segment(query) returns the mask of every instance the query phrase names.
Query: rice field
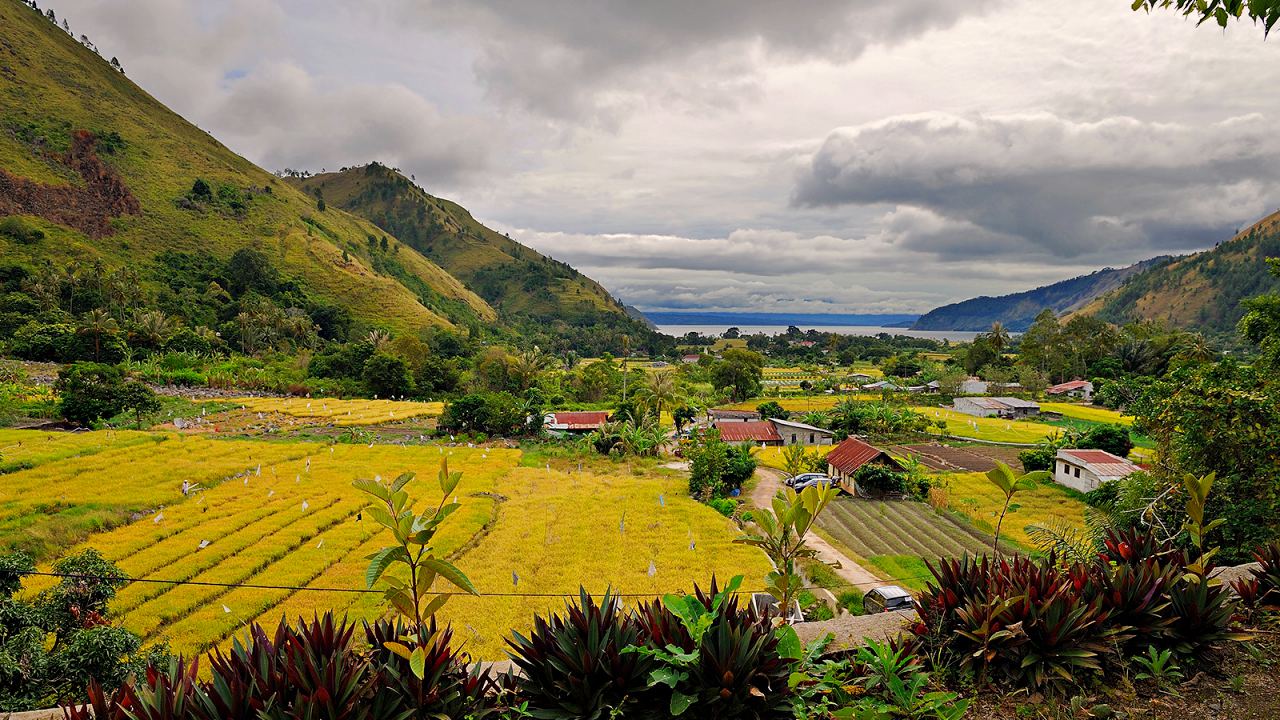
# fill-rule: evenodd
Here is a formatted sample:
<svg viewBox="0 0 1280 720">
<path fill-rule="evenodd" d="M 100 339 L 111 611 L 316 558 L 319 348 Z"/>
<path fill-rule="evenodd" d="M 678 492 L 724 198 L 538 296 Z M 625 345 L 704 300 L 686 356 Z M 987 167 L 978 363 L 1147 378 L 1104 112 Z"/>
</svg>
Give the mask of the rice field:
<svg viewBox="0 0 1280 720">
<path fill-rule="evenodd" d="M 754 411 L 761 404 L 771 401 L 777 402 L 783 409 L 795 413 L 803 413 L 813 411 L 827 411 L 846 400 L 877 401 L 881 399 L 879 395 L 870 393 L 857 393 L 853 394 L 831 394 L 779 397 L 774 398 L 766 397 L 756 398 L 742 402 L 721 406 L 721 409 L 750 410 Z"/>
<path fill-rule="evenodd" d="M 932 420 L 944 420 L 947 424 L 945 431 L 947 435 L 991 441 L 1034 444 L 1060 431 L 1060 429 L 1047 424 L 990 417 L 976 417 L 947 408 L 922 406 L 914 409 Z M 936 429 L 930 431 L 937 433 Z"/>
<path fill-rule="evenodd" d="M 108 442 L 104 444 L 102 436 L 89 433 L 45 432 L 21 430 L 0 429 L 0 475 L 32 468 L 45 463 L 96 453 L 107 447 L 118 447 L 145 442 L 149 436 L 145 433 L 126 431 L 112 431 Z"/>
<path fill-rule="evenodd" d="M 263 413 L 279 413 L 293 417 L 307 419 L 343 427 L 362 426 L 391 423 L 411 418 L 439 416 L 443 411 L 443 402 L 419 402 L 384 400 L 349 400 L 330 398 L 281 398 L 243 397 L 220 402 L 238 403 L 248 410 Z"/>
<path fill-rule="evenodd" d="M 779 469 L 783 469 L 784 464 L 783 453 L 784 448 L 775 446 L 757 448 L 752 452 L 761 465 Z M 836 445 L 820 445 L 806 448 L 807 454 L 818 454 L 824 456 L 833 449 Z"/>
<path fill-rule="evenodd" d="M 1084 502 L 1056 483 L 1046 482 L 1031 490 L 1020 491 L 1013 500 L 1019 509 L 1006 515 L 1002 530 L 1002 539 L 1008 539 L 1028 549 L 1035 547 L 1026 531 L 1027 526 L 1048 524 L 1060 520 L 1078 528 L 1084 528 Z M 948 473 L 936 477 L 945 481 L 948 486 L 946 490 L 947 503 L 949 507 L 968 516 L 978 528 L 986 532 L 993 531 L 1005 498 L 982 473 Z"/>
<path fill-rule="evenodd" d="M 1127 426 L 1132 425 L 1134 420 L 1132 416 L 1124 415 L 1117 411 L 1095 406 L 1075 403 L 1055 402 L 1043 402 L 1039 404 L 1043 411 L 1056 412 L 1067 418 L 1099 423 L 1122 424 Z"/>
<path fill-rule="evenodd" d="M 461 505 L 437 535 L 437 549 L 458 563 L 482 592 L 575 593 L 580 583 L 599 593 L 610 583 L 617 591 L 650 595 L 687 589 L 712 577 L 745 574 L 748 588 L 760 588 L 769 563 L 759 551 L 731 543 L 739 531 L 728 519 L 687 497 L 686 480 L 677 473 L 602 467 L 584 473 L 522 466 L 520 450 L 432 446 L 358 445 L 232 441 L 168 434 L 98 432 L 79 436 L 97 439 L 101 446 L 94 454 L 67 457 L 5 476 L 0 492 L 0 540 L 25 534 L 35 505 L 63 497 L 70 507 L 111 497 L 127 505 L 126 523 L 61 545 L 62 553 L 93 547 L 133 578 L 240 585 L 302 586 L 313 591 L 137 582 L 122 589 L 110 608 L 118 622 L 151 642 L 168 641 L 173 651 L 191 655 L 228 642 L 251 621 L 265 622 L 330 610 L 356 618 L 373 618 L 386 612 L 380 594 L 361 594 L 368 555 L 389 540 L 361 515 L 367 499 L 350 485 L 355 477 L 393 477 L 410 470 L 419 477 L 408 487 L 422 504 L 440 501 L 435 475 L 442 457 L 464 475 L 457 495 Z M 558 609 L 563 601 L 556 597 L 454 598 L 442 612 L 479 659 L 502 659 L 503 640 L 512 628 L 526 629 L 534 613 Z M 26 595 L 50 586 L 53 579 L 37 577 L 23 583 Z M 181 494 L 183 479 L 200 484 L 188 497 Z M 70 451 L 47 439 L 46 454 Z M 34 448 L 43 433 L 32 433 L 23 447 Z"/>
</svg>

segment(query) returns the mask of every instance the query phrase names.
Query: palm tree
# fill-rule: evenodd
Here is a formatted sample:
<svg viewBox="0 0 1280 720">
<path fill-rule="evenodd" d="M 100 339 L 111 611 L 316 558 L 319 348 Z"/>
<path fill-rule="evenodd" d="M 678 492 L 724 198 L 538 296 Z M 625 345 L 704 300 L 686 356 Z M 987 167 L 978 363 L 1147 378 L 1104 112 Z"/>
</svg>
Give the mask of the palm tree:
<svg viewBox="0 0 1280 720">
<path fill-rule="evenodd" d="M 521 390 L 527 390 L 537 384 L 538 376 L 544 371 L 556 364 L 556 360 L 543 352 L 536 346 L 530 350 L 520 351 L 512 358 L 509 364 L 509 371 L 518 382 Z"/>
<path fill-rule="evenodd" d="M 1000 321 L 994 321 L 986 337 L 991 346 L 998 353 L 1003 353 L 1004 349 L 1009 345 L 1011 338 L 1009 333 Z"/>
<path fill-rule="evenodd" d="M 82 333 L 92 335 L 94 340 L 94 358 L 95 362 L 99 361 L 102 336 L 118 330 L 118 323 L 104 310 L 98 307 L 86 314 L 83 325 L 78 331 Z"/>
<path fill-rule="evenodd" d="M 1187 333 L 1181 338 L 1180 347 L 1176 356 L 1180 360 L 1196 362 L 1209 362 L 1215 359 L 1218 354 L 1201 333 Z"/>
<path fill-rule="evenodd" d="M 373 348 L 375 352 L 384 349 L 391 339 L 390 334 L 383 330 L 379 330 L 375 329 L 370 331 L 365 337 L 365 341 L 369 343 Z"/>
<path fill-rule="evenodd" d="M 156 348 L 160 348 L 176 328 L 173 320 L 160 311 L 149 311 L 138 314 L 135 318 L 134 325 L 135 335 L 141 338 L 150 346 Z"/>
<path fill-rule="evenodd" d="M 663 409 L 673 407 L 679 401 L 679 388 L 672 372 L 657 372 L 648 377 L 645 387 L 641 390 L 642 396 L 652 407 L 656 416 L 660 420 Z"/>
</svg>

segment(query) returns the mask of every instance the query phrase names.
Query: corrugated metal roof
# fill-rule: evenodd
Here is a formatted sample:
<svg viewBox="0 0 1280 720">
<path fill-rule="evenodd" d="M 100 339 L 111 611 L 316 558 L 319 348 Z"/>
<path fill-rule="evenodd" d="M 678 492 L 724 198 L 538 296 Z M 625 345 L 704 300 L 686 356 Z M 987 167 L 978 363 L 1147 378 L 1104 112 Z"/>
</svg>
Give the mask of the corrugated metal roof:
<svg viewBox="0 0 1280 720">
<path fill-rule="evenodd" d="M 760 415 L 757 411 L 728 409 L 711 409 L 707 411 L 708 416 L 714 418 L 737 418 L 760 419 Z"/>
<path fill-rule="evenodd" d="M 742 422 L 727 423 L 716 428 L 720 431 L 722 441 L 727 442 L 780 442 L 782 438 L 778 434 L 775 427 L 771 422 L 763 421 L 748 421 Z"/>
<path fill-rule="evenodd" d="M 1074 380 L 1052 386 L 1046 389 L 1046 393 L 1051 394 L 1059 394 L 1085 388 L 1092 385 L 1091 381 L 1083 380 Z"/>
<path fill-rule="evenodd" d="M 770 422 L 779 425 L 829 434 L 831 430 L 821 428 L 803 423 L 775 418 L 771 418 Z"/>
<path fill-rule="evenodd" d="M 1128 460 L 1102 450 L 1094 449 L 1062 449 L 1057 452 L 1057 457 L 1081 466 L 1102 478 L 1123 478 L 1141 469 L 1135 464 Z"/>
<path fill-rule="evenodd" d="M 849 474 L 866 464 L 883 456 L 896 465 L 897 463 L 883 451 L 856 438 L 850 437 L 844 440 L 829 452 L 827 456 L 827 462 L 833 467 L 845 474 Z"/>
<path fill-rule="evenodd" d="M 594 429 L 599 427 L 608 421 L 609 413 L 605 411 L 566 411 L 566 412 L 549 413 L 550 421 L 546 424 L 553 429 L 564 429 L 575 430 Z"/>
</svg>

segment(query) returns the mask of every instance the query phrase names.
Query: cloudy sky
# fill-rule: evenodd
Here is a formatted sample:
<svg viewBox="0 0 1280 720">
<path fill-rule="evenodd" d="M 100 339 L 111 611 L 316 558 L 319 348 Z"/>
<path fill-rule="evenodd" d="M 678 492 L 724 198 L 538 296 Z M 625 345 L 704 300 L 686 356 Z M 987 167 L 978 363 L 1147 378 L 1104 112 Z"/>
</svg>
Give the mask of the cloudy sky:
<svg viewBox="0 0 1280 720">
<path fill-rule="evenodd" d="M 1280 206 L 1280 38 L 1264 42 L 1260 28 L 1244 23 L 1225 32 L 1168 14 L 1131 13 L 1128 0 L 971 0 L 645 1 L 380 0 L 356 3 L 294 0 L 57 0 L 56 9 L 155 96 L 265 168 L 331 169 L 377 159 L 402 169 L 432 193 L 458 200 L 484 222 L 597 278 L 622 299 L 643 308 L 817 312 L 914 312 L 979 294 L 1001 294 L 1157 255 L 1205 248 Z"/>
</svg>

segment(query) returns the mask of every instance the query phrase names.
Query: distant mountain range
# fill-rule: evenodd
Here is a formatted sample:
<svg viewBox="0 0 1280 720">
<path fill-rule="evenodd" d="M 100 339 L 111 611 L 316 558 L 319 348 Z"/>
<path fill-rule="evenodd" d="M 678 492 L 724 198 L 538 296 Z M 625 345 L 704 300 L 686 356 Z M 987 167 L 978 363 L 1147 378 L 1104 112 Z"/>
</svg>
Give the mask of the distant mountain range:
<svg viewBox="0 0 1280 720">
<path fill-rule="evenodd" d="M 772 326 L 787 326 L 792 325 L 808 327 L 838 326 L 908 327 L 919 317 L 914 314 L 832 314 L 786 313 L 717 312 L 682 311 L 644 311 L 645 317 L 655 324 L 661 326 L 681 325 Z"/>
<path fill-rule="evenodd" d="M 1211 249 L 1182 257 L 1158 257 L 1121 269 L 1108 269 L 1023 292 L 995 297 L 980 297 L 940 307 L 921 316 L 912 329 L 986 331 L 996 320 L 1015 333 L 1026 329 L 1041 310 L 1050 308 L 1063 317 L 1075 314 L 1091 314 L 1119 325 L 1133 321 L 1160 321 L 1175 327 L 1202 332 L 1208 335 L 1231 336 L 1243 312 L 1241 301 L 1260 294 L 1280 291 L 1280 280 L 1270 274 L 1265 259 L 1280 257 L 1280 211 L 1267 217 Z"/>
<path fill-rule="evenodd" d="M 999 296 L 982 296 L 936 308 L 920 317 L 911 327 L 917 330 L 948 330 L 981 331 L 989 329 L 994 322 L 1001 322 L 1008 330 L 1016 332 L 1025 331 L 1040 312 L 1048 307 L 1061 315 L 1078 310 L 1103 295 L 1118 288 L 1136 274 L 1172 260 L 1167 256 L 1144 261 L 1124 268 L 1106 268 L 1087 275 L 1077 277 L 1022 292 Z"/>
</svg>

